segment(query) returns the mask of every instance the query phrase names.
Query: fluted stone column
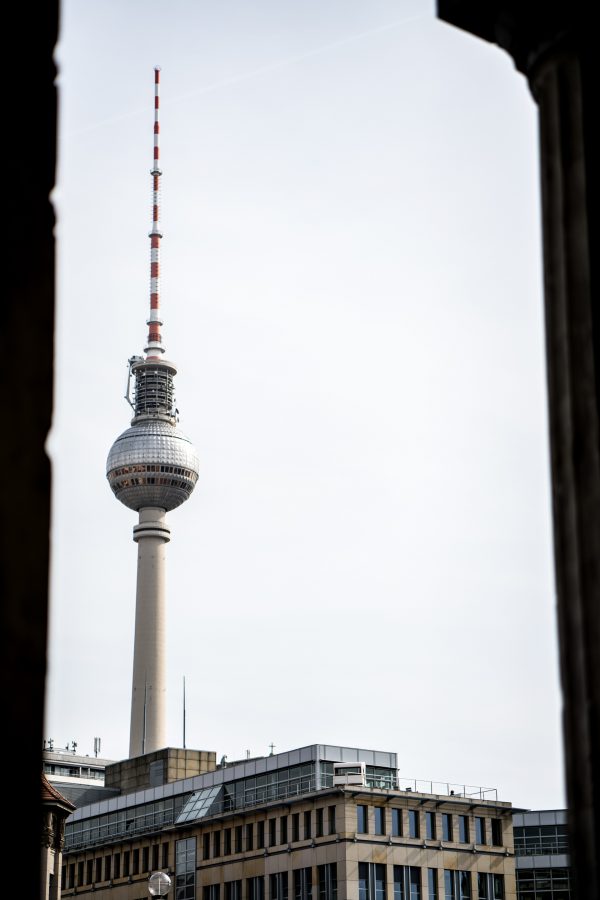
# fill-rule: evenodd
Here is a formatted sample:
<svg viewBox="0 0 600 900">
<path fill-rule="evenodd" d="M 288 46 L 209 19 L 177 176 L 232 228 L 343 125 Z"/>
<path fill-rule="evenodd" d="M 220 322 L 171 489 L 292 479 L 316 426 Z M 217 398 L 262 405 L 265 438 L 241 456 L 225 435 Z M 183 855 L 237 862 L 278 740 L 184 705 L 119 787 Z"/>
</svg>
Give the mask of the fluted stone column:
<svg viewBox="0 0 600 900">
<path fill-rule="evenodd" d="M 170 539 L 170 531 L 165 520 L 165 510 L 151 507 L 140 509 L 139 522 L 133 529 L 133 539 L 138 545 L 138 555 L 135 633 L 129 757 L 134 757 L 166 747 L 166 643 L 165 578 L 166 544 Z"/>
</svg>

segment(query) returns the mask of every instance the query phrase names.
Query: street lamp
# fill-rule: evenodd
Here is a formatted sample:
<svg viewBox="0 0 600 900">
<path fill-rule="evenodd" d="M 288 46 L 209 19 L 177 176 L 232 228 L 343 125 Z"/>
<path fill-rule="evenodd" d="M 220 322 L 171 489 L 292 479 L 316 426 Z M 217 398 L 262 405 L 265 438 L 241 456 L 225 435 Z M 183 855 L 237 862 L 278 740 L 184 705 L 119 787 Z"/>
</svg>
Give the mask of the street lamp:
<svg viewBox="0 0 600 900">
<path fill-rule="evenodd" d="M 148 881 L 148 892 L 151 897 L 165 897 L 170 890 L 172 885 L 171 879 L 167 873 L 159 871 L 150 874 Z"/>
</svg>

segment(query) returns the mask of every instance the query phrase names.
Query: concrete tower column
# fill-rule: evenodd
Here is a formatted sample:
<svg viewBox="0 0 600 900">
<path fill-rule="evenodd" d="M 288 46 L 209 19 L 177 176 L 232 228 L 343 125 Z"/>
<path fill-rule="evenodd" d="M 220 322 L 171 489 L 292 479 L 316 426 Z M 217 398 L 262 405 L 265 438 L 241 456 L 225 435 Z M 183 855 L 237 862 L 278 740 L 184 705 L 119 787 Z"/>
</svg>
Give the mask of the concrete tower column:
<svg viewBox="0 0 600 900">
<path fill-rule="evenodd" d="M 133 528 L 133 539 L 138 545 L 138 558 L 134 654 L 129 757 L 134 757 L 166 747 L 166 653 L 165 576 L 166 544 L 170 539 L 170 531 L 165 520 L 165 509 L 146 507 L 139 510 L 139 523 Z"/>
</svg>

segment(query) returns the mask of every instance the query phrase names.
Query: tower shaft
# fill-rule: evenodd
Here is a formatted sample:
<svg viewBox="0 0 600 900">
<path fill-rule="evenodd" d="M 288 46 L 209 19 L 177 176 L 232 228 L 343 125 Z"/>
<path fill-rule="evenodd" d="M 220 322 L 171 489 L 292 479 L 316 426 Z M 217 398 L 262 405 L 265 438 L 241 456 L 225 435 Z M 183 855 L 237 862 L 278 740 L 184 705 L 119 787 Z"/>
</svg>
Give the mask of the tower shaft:
<svg viewBox="0 0 600 900">
<path fill-rule="evenodd" d="M 135 632 L 129 755 L 132 758 L 166 746 L 166 606 L 165 580 L 166 544 L 170 539 L 170 531 L 165 520 L 165 510 L 157 508 L 142 508 L 139 514 L 139 524 L 134 527 L 133 538 L 138 544 L 138 557 Z"/>
</svg>

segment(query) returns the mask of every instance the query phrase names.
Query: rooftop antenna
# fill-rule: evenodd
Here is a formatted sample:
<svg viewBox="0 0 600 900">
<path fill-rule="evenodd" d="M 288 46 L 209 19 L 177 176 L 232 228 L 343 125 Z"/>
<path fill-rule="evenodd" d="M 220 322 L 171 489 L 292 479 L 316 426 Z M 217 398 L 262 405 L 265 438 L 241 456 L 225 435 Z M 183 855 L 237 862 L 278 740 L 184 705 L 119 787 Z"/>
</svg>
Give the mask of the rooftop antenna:
<svg viewBox="0 0 600 900">
<path fill-rule="evenodd" d="M 101 738 L 99 737 L 94 737 L 94 753 L 95 757 L 97 757 L 101 750 Z"/>
<path fill-rule="evenodd" d="M 276 745 L 273 744 L 275 743 L 271 743 L 270 745 L 269 743 L 270 751 L 270 756 L 273 756 L 274 754 L 274 749 Z"/>
<path fill-rule="evenodd" d="M 162 344 L 161 327 L 163 323 L 160 316 L 160 269 L 159 264 L 161 231 L 160 226 L 160 179 L 162 172 L 159 166 L 160 160 L 160 149 L 159 145 L 160 127 L 159 119 L 160 101 L 159 91 L 160 83 L 160 67 L 156 66 L 154 70 L 154 137 L 152 179 L 152 228 L 149 234 L 151 243 L 150 270 L 150 314 L 147 323 L 149 327 L 146 351 L 147 359 L 160 359 L 164 351 Z"/>
<path fill-rule="evenodd" d="M 186 749 L 186 693 L 185 676 L 183 676 L 183 749 Z"/>
</svg>

